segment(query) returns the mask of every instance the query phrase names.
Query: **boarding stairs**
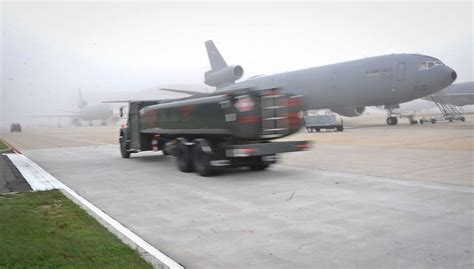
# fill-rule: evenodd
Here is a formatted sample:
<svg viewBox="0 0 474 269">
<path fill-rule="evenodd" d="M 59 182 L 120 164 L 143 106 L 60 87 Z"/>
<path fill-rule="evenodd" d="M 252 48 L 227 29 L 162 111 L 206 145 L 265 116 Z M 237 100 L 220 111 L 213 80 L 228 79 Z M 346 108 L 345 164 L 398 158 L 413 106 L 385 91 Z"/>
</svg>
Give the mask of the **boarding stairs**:
<svg viewBox="0 0 474 269">
<path fill-rule="evenodd" d="M 436 105 L 442 114 L 445 120 L 447 120 L 451 122 L 456 120 L 463 121 L 465 120 L 463 113 L 464 112 L 457 107 L 451 104 L 449 98 L 449 93 L 446 89 L 445 91 L 442 91 L 435 94 L 429 95 L 432 100 Z"/>
</svg>

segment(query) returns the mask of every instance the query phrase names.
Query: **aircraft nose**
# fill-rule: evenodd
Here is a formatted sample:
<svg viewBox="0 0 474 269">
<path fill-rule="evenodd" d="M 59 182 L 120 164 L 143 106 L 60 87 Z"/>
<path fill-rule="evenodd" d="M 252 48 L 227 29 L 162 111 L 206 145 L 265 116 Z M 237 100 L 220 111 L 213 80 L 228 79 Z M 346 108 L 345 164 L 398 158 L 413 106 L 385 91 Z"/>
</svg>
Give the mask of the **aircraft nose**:
<svg viewBox="0 0 474 269">
<path fill-rule="evenodd" d="M 453 70 L 451 73 L 451 77 L 453 81 L 455 81 L 457 77 L 457 73 Z"/>
</svg>

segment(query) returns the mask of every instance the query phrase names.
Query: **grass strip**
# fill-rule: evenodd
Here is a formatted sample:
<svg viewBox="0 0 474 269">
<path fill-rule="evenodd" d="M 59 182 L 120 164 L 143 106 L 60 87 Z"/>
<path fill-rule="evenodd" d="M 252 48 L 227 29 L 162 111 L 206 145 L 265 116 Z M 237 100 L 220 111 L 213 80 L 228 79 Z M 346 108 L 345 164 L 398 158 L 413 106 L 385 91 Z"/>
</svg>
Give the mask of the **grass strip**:
<svg viewBox="0 0 474 269">
<path fill-rule="evenodd" d="M 9 146 L 0 139 L 0 152 L 2 150 L 9 149 Z"/>
<path fill-rule="evenodd" d="M 137 252 L 126 245 L 82 209 L 67 198 L 57 190 L 38 192 L 29 192 L 0 195 L 0 268 L 122 268 L 153 268 L 150 264 L 143 260 Z"/>
</svg>

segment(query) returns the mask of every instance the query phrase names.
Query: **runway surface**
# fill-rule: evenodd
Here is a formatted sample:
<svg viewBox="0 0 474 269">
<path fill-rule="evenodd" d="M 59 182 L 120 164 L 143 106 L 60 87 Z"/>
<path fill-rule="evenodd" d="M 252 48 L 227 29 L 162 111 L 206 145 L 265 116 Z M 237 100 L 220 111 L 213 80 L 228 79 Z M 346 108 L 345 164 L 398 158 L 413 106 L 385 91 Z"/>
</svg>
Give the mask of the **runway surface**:
<svg viewBox="0 0 474 269">
<path fill-rule="evenodd" d="M 360 128 L 349 129 L 343 133 L 326 133 L 310 134 L 303 132 L 287 139 L 307 139 L 315 141 L 314 150 L 282 155 L 280 165 L 272 166 L 269 171 L 254 172 L 243 169 L 232 170 L 211 178 L 178 172 L 173 157 L 152 153 L 134 154 L 131 159 L 120 159 L 117 142 L 118 127 L 102 127 L 25 129 L 25 133 L 1 134 L 11 143 L 61 181 L 166 254 L 188 268 L 287 268 L 342 267 L 451 267 L 472 268 L 474 264 L 473 248 L 474 218 L 472 178 L 473 156 L 473 140 L 472 123 L 462 123 L 415 126 L 404 124 L 396 126 L 382 126 L 371 123 Z"/>
</svg>

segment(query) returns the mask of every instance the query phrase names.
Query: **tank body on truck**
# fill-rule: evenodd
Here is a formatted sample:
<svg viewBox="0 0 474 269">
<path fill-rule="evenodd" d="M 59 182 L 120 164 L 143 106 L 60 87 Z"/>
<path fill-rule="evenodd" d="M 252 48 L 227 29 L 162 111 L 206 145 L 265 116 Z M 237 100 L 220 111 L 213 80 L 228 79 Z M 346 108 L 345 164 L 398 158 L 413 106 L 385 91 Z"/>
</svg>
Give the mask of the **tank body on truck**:
<svg viewBox="0 0 474 269">
<path fill-rule="evenodd" d="M 203 176 L 208 176 L 225 167 L 249 166 L 254 170 L 263 170 L 276 161 L 276 153 L 298 151 L 306 149 L 309 144 L 305 141 L 274 142 L 270 140 L 293 134 L 301 128 L 303 122 L 299 116 L 302 104 L 301 96 L 283 94 L 277 89 L 260 90 L 244 89 L 238 91 L 222 92 L 175 100 L 159 101 L 147 101 L 129 102 L 128 126 L 120 130 L 120 145 L 122 157 L 129 158 L 131 153 L 153 150 L 176 156 L 178 168 L 184 172 L 196 171 Z"/>
</svg>

